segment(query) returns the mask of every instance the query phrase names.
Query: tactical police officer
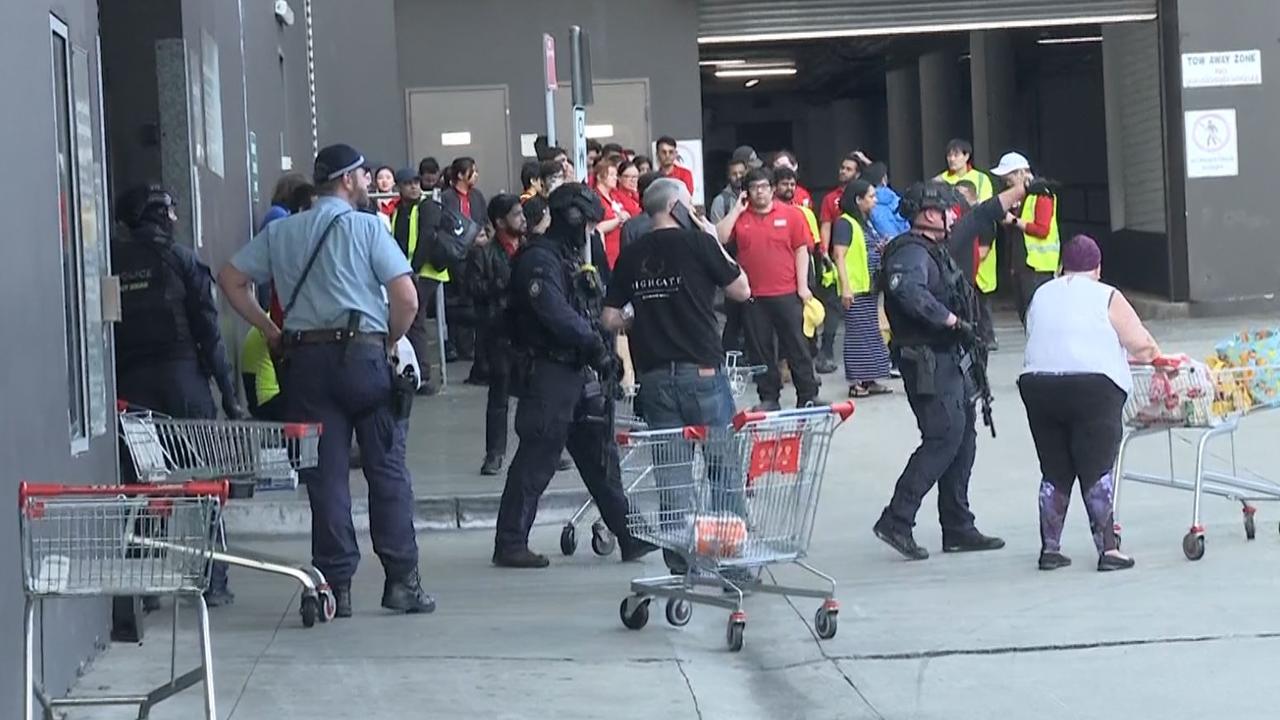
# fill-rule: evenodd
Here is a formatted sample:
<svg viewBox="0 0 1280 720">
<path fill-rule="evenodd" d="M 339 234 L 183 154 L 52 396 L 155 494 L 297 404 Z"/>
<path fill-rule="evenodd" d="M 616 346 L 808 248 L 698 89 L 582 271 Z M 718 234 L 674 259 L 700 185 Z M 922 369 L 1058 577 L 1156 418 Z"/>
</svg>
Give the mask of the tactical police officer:
<svg viewBox="0 0 1280 720">
<path fill-rule="evenodd" d="M 114 330 L 118 396 L 127 403 L 179 418 L 212 419 L 218 415 L 209 384 L 210 376 L 218 386 L 224 412 L 234 420 L 245 416 L 239 404 L 233 373 L 225 352 L 213 297 L 211 271 L 190 249 L 174 242 L 173 233 L 177 217 L 173 195 L 158 185 L 143 185 L 128 191 L 117 204 L 117 220 L 121 227 L 112 244 L 112 264 L 121 281 L 122 321 Z M 227 567 L 216 562 L 206 598 L 210 606 L 229 604 L 235 597 L 227 590 Z"/>
<path fill-rule="evenodd" d="M 236 311 L 264 333 L 274 355 L 282 358 L 281 383 L 290 420 L 323 423 L 318 468 L 302 471 L 311 507 L 313 564 L 324 573 L 334 590 L 339 618 L 352 615 L 351 581 L 360 557 L 352 518 L 348 467 L 353 429 L 358 441 L 369 486 L 370 530 L 386 576 L 381 605 L 404 614 L 433 612 L 436 602 L 421 589 L 418 549 L 413 524 L 413 493 L 405 459 L 406 422 L 415 388 L 395 380 L 387 350 L 406 333 L 417 311 L 417 293 L 409 262 L 379 218 L 355 211 L 367 198 L 364 158 L 347 144 L 323 148 L 316 158 L 314 173 L 319 197 L 311 210 L 272 223 L 242 248 L 220 274 L 219 283 Z M 273 281 L 285 303 L 283 329 L 276 326 L 253 299 L 251 284 Z"/>
<path fill-rule="evenodd" d="M 976 337 L 977 301 L 971 273 L 963 271 L 955 258 L 967 263 L 972 254 L 971 242 L 983 224 L 995 223 L 1026 194 L 1020 185 L 971 209 L 960 221 L 955 220 L 961 200 L 952 187 L 937 180 L 914 185 L 903 196 L 899 213 L 913 225 L 909 232 L 891 241 L 883 254 L 882 273 L 886 294 L 886 311 L 892 331 L 892 353 L 901 371 L 909 402 L 923 438 L 898 480 L 892 500 L 874 527 L 875 535 L 910 560 L 927 559 L 928 551 L 917 545 L 911 532 L 923 497 L 936 483 L 944 552 L 995 550 L 1004 546 L 1002 539 L 983 535 L 975 527 L 968 500 L 968 488 L 976 447 L 976 416 L 974 401 L 981 396 L 988 425 L 990 398 L 985 376 L 985 349 Z"/>
<path fill-rule="evenodd" d="M 528 538 L 540 498 L 556 470 L 561 450 L 567 447 L 608 528 L 619 538 L 622 560 L 634 560 L 655 548 L 631 537 L 627 530 L 627 501 L 621 485 L 618 449 L 613 439 L 611 387 L 617 387 L 621 364 L 613 351 L 614 341 L 599 325 L 603 297 L 597 273 L 581 261 L 584 244 L 604 215 L 596 192 L 578 182 L 557 187 L 548 200 L 552 222 L 545 236 L 533 238 L 515 255 L 510 284 L 508 319 L 513 349 L 512 385 L 518 402 L 514 426 L 520 443 L 510 466 L 497 521 L 493 563 L 501 567 L 546 568 L 549 559 L 528 549 Z"/>
</svg>

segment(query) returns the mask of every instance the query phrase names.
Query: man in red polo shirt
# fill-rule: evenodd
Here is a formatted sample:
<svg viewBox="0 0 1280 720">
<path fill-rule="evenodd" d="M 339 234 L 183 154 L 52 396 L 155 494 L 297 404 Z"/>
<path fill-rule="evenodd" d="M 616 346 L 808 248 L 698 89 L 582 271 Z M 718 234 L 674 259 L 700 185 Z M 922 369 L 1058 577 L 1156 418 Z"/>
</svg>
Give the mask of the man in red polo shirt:
<svg viewBox="0 0 1280 720">
<path fill-rule="evenodd" d="M 657 139 L 656 146 L 659 166 L 658 171 L 664 176 L 679 180 L 685 184 L 691 194 L 694 192 L 694 180 L 691 171 L 677 164 L 678 154 L 678 147 L 676 141 L 667 135 Z"/>
<path fill-rule="evenodd" d="M 817 399 L 819 385 L 808 343 L 803 334 L 803 306 L 812 296 L 807 280 L 813 239 L 806 220 L 798 208 L 774 200 L 774 178 L 769 170 L 756 169 L 749 172 L 743 184 L 746 190 L 716 227 L 722 244 L 736 243 L 738 261 L 750 280 L 754 295 L 745 308 L 744 319 L 749 357 L 752 363 L 767 366 L 767 372 L 756 380 L 761 410 L 779 410 L 782 385 L 779 358 L 787 360 L 796 389 L 798 407 Z"/>
</svg>

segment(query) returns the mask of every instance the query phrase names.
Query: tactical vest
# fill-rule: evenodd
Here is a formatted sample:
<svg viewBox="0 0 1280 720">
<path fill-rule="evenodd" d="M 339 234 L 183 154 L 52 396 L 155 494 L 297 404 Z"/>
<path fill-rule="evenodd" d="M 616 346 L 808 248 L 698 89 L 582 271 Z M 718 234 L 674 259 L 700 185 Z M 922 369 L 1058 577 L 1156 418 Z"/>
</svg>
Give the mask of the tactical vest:
<svg viewBox="0 0 1280 720">
<path fill-rule="evenodd" d="M 117 357 L 122 363 L 169 360 L 195 356 L 195 345 L 186 311 L 187 292 L 177 259 L 165 242 L 144 237 L 112 243 L 112 264 L 120 279 L 122 321 L 115 326 L 115 344 Z"/>
<path fill-rule="evenodd" d="M 882 272 L 889 268 L 894 255 L 908 245 L 920 246 L 926 250 L 938 269 L 938 284 L 931 283 L 927 290 L 958 317 L 973 323 L 978 318 L 976 292 L 964 272 L 955 262 L 944 243 L 935 242 L 924 236 L 913 233 L 907 233 L 893 240 L 885 250 L 882 260 Z M 913 316 L 902 306 L 893 292 L 885 292 L 885 310 L 890 323 L 894 344 L 899 347 L 925 345 L 937 347 L 955 345 L 957 341 L 956 333 L 947 328 L 936 328 Z"/>
</svg>

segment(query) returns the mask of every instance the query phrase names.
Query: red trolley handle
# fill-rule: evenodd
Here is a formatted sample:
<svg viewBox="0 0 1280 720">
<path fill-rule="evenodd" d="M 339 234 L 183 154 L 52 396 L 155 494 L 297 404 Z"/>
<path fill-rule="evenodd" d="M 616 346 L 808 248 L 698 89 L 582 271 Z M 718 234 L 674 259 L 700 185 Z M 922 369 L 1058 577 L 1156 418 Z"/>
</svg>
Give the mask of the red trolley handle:
<svg viewBox="0 0 1280 720">
<path fill-rule="evenodd" d="M 225 480 L 215 481 L 196 481 L 177 484 L 161 484 L 101 485 L 79 486 L 22 482 L 19 488 L 19 507 L 25 506 L 29 499 L 43 497 L 114 497 L 118 496 L 183 497 L 211 496 L 218 498 L 220 502 L 225 503 L 229 497 L 230 487 L 229 482 Z"/>
<path fill-rule="evenodd" d="M 772 419 L 800 419 L 818 417 L 830 414 L 838 415 L 842 423 L 854 414 L 855 404 L 851 399 L 842 402 L 805 408 L 798 408 L 771 412 L 757 411 L 746 411 L 738 413 L 733 419 L 732 424 L 735 431 L 740 430 L 749 423 Z"/>
</svg>

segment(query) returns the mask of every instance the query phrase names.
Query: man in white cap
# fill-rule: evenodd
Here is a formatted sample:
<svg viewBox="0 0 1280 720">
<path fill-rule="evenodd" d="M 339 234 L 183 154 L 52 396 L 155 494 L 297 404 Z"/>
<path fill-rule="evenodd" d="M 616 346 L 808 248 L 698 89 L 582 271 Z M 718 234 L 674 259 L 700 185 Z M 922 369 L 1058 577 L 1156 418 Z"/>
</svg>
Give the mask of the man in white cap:
<svg viewBox="0 0 1280 720">
<path fill-rule="evenodd" d="M 1013 250 L 1012 275 L 1018 294 L 1020 319 L 1025 323 L 1026 313 L 1036 289 L 1054 278 L 1059 266 L 1060 243 L 1057 196 L 1050 183 L 1034 177 L 1026 157 L 1016 152 L 1008 152 L 991 172 L 1002 179 L 1007 187 L 1026 186 L 1029 191 L 1019 210 L 1007 213 L 1004 223 L 1013 233 L 1011 245 Z"/>
</svg>

